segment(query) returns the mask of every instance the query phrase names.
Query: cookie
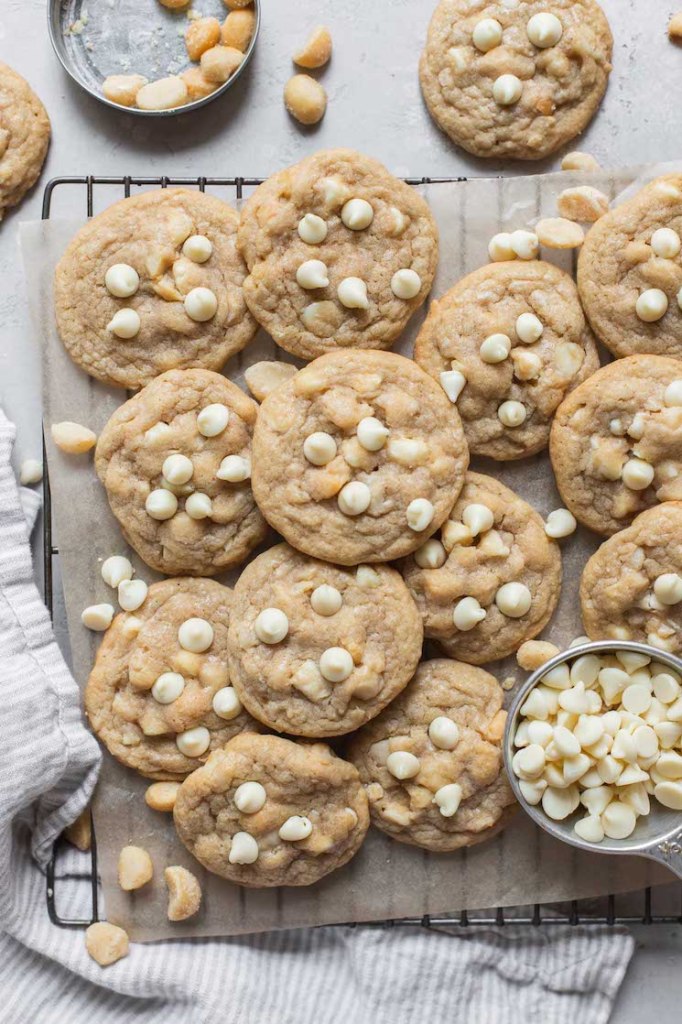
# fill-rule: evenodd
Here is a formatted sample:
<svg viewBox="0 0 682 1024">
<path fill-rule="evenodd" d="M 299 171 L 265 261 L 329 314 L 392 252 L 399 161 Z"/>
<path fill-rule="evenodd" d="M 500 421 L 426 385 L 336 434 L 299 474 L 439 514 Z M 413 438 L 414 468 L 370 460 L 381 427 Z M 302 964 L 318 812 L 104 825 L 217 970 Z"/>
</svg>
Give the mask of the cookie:
<svg viewBox="0 0 682 1024">
<path fill-rule="evenodd" d="M 565 272 L 544 261 L 517 261 L 488 264 L 463 278 L 440 299 L 433 302 L 415 343 L 415 360 L 440 383 L 460 412 L 470 452 L 503 461 L 521 458 L 537 452 L 547 445 L 551 420 L 564 395 L 600 366 L 595 343 L 582 311 L 574 282 Z"/>
<path fill-rule="evenodd" d="M 581 611 L 586 632 L 591 640 L 625 640 L 646 643 L 671 653 L 679 653 L 682 649 L 682 501 L 663 503 L 640 514 L 630 526 L 604 542 L 586 564 L 581 580 L 580 591 Z"/>
<path fill-rule="evenodd" d="M 604 12 L 594 0 L 473 0 L 441 0 L 432 18 L 420 64 L 421 89 L 429 111 L 438 126 L 459 146 L 478 156 L 537 160 L 551 153 L 582 132 L 596 112 L 605 91 L 611 67 L 612 37 Z"/>
<path fill-rule="evenodd" d="M 559 490 L 565 503 L 577 519 L 599 534 L 610 535 L 628 525 L 637 514 L 659 502 L 682 499 L 682 364 L 678 360 L 650 355 L 638 355 L 616 361 L 602 368 L 573 392 L 559 407 L 551 431 L 550 454 Z"/>
<path fill-rule="evenodd" d="M 391 346 L 430 291 L 438 256 L 438 231 L 427 204 L 417 191 L 389 173 L 380 163 L 348 148 L 322 151 L 268 178 L 243 206 L 238 243 L 250 271 L 243 289 L 251 313 L 283 349 L 306 360 L 334 350 L 353 348 L 385 349 Z"/>
<path fill-rule="evenodd" d="M 596 335 L 618 357 L 644 353 L 682 358 L 682 311 L 680 297 L 682 286 L 682 174 L 672 174 L 656 179 L 596 222 L 587 235 L 578 260 L 578 286 L 585 311 Z"/>
<path fill-rule="evenodd" d="M 416 669 L 421 653 L 423 633 L 419 612 L 397 570 L 384 565 L 362 565 L 352 570 L 308 558 L 282 543 L 257 557 L 248 565 L 236 583 L 229 634 L 230 675 L 244 707 L 271 729 L 302 736 L 321 737 L 343 734 L 359 727 L 382 710 L 404 687 Z"/>
<path fill-rule="evenodd" d="M 422 616 L 426 636 L 436 639 L 447 654 L 473 664 L 481 664 L 513 654 L 524 641 L 537 636 L 549 621 L 559 598 L 562 574 L 559 546 L 546 535 L 542 518 L 530 505 L 492 477 L 469 471 L 463 489 L 441 531 L 401 564 L 400 569 Z"/>
<path fill-rule="evenodd" d="M 54 284 L 55 310 L 59 334 L 71 358 L 89 374 L 109 384 L 137 390 L 163 371 L 196 367 L 219 371 L 230 356 L 243 349 L 258 328 L 246 307 L 242 290 L 246 269 L 236 246 L 238 214 L 226 203 L 210 195 L 183 189 L 161 189 L 121 200 L 90 220 L 75 236 L 57 265 Z"/>
<path fill-rule="evenodd" d="M 148 565 L 164 574 L 213 575 L 243 561 L 265 536 L 266 525 L 256 505 L 250 488 L 251 439 L 258 406 L 235 385 L 220 375 L 206 370 L 173 370 L 159 376 L 115 412 L 100 435 L 95 454 L 95 467 L 126 539 Z"/>
<path fill-rule="evenodd" d="M 357 767 L 368 796 L 372 823 L 395 839 L 436 852 L 447 852 L 477 844 L 495 835 L 510 819 L 516 804 L 504 771 L 501 744 L 506 714 L 502 709 L 503 692 L 494 677 L 485 671 L 447 658 L 423 662 L 411 683 L 396 701 L 352 739 L 346 753 Z"/>
<path fill-rule="evenodd" d="M 245 887 L 308 886 L 348 862 L 360 848 L 369 826 L 368 802 L 355 767 L 334 754 L 324 743 L 305 744 L 274 736 L 240 735 L 211 755 L 207 764 L 188 777 L 179 789 L 174 809 L 174 821 L 179 836 L 192 855 L 210 871 Z"/>
<path fill-rule="evenodd" d="M 4 63 L 0 63 L 0 221 L 8 209 L 18 204 L 38 179 L 47 153 L 51 131 L 49 118 L 43 105 L 24 78 Z"/>
<path fill-rule="evenodd" d="M 414 550 L 443 523 L 462 486 L 469 456 L 459 417 L 439 386 L 413 362 L 397 354 L 350 350 L 320 357 L 265 397 L 258 414 L 253 443 L 253 491 L 259 506 L 268 522 L 296 548 L 312 556 L 343 565 L 392 560 Z"/>
<path fill-rule="evenodd" d="M 227 632 L 233 592 L 213 580 L 178 578 L 151 584 L 144 604 L 136 612 L 118 614 L 104 636 L 85 690 L 85 707 L 92 729 L 116 759 L 148 778 L 163 780 L 181 779 L 200 766 L 211 752 L 242 731 L 261 728 L 243 709 L 229 679 L 227 664 Z"/>
</svg>

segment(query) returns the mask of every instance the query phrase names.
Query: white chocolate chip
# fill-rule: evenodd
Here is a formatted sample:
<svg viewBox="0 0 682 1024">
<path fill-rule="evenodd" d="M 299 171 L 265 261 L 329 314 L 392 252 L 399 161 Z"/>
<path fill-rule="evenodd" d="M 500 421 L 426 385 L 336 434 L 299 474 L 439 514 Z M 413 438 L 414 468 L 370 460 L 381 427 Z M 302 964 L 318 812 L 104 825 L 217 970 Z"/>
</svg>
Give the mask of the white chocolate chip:
<svg viewBox="0 0 682 1024">
<path fill-rule="evenodd" d="M 278 832 L 279 838 L 284 841 L 295 842 L 308 838 L 311 834 L 313 830 L 313 825 L 309 818 L 303 816 L 295 815 L 290 817 L 283 823 Z"/>
<path fill-rule="evenodd" d="M 515 104 L 520 99 L 523 89 L 523 83 L 516 75 L 510 74 L 503 74 L 496 79 L 493 84 L 492 91 L 493 97 L 496 103 L 501 106 L 509 106 Z"/>
<path fill-rule="evenodd" d="M 428 528 L 432 522 L 435 510 L 433 504 L 428 499 L 418 498 L 410 502 L 407 508 L 406 513 L 407 523 L 410 529 L 416 532 L 420 532 Z"/>
<path fill-rule="evenodd" d="M 254 814 L 261 810 L 265 803 L 267 796 L 266 791 L 262 784 L 254 781 L 248 781 L 238 786 L 235 792 L 234 801 L 237 808 L 241 813 L 250 814 Z"/>
<path fill-rule="evenodd" d="M 213 696 L 212 705 L 213 710 L 218 717 L 225 720 L 231 720 L 238 716 L 241 712 L 242 706 L 234 688 L 229 685 L 218 690 Z"/>
<path fill-rule="evenodd" d="M 336 206 L 340 205 L 346 201 L 349 195 L 347 186 L 337 178 L 330 177 L 322 179 L 320 186 L 323 192 L 325 203 L 331 206 Z"/>
<path fill-rule="evenodd" d="M 217 479 L 232 483 L 240 483 L 250 478 L 251 474 L 251 464 L 248 458 L 236 455 L 229 455 L 223 459 L 216 473 Z"/>
<path fill-rule="evenodd" d="M 436 569 L 444 565 L 447 559 L 447 555 L 444 547 L 441 542 L 435 539 L 430 539 L 423 544 L 414 554 L 415 561 L 420 568 L 427 569 Z"/>
<path fill-rule="evenodd" d="M 682 812 L 682 782 L 676 781 L 664 781 L 656 784 L 654 790 L 654 795 L 660 804 L 668 808 Z"/>
<path fill-rule="evenodd" d="M 115 264 L 108 268 L 105 275 L 105 286 L 111 295 L 118 298 L 127 298 L 136 293 L 139 287 L 140 280 L 137 271 L 132 267 L 126 264 L 120 263 Z"/>
<path fill-rule="evenodd" d="M 366 283 L 361 279 L 357 277 L 349 277 L 342 280 L 338 286 L 337 295 L 340 303 L 345 307 L 351 309 L 360 309 L 367 310 L 369 306 Z"/>
<path fill-rule="evenodd" d="M 440 382 L 442 387 L 450 401 L 455 405 L 461 392 L 466 384 L 466 379 L 460 371 L 454 369 L 441 372 L 439 376 Z"/>
<path fill-rule="evenodd" d="M 205 322 L 210 320 L 215 316 L 218 306 L 217 296 L 209 289 L 205 287 L 198 287 L 191 290 L 186 296 L 184 300 L 184 305 L 185 311 L 190 319 L 196 322 Z"/>
<path fill-rule="evenodd" d="M 412 753 L 405 751 L 396 751 L 388 755 L 386 762 L 386 768 L 395 778 L 401 781 L 415 777 L 419 773 L 421 765 L 420 760 Z"/>
<path fill-rule="evenodd" d="M 463 795 L 461 786 L 456 783 L 450 783 L 439 788 L 434 795 L 433 801 L 439 808 L 441 815 L 445 817 L 453 817 L 456 813 L 460 805 Z"/>
<path fill-rule="evenodd" d="M 313 609 L 316 613 L 327 617 L 336 614 L 342 606 L 343 602 L 343 597 L 336 587 L 326 584 L 322 584 L 315 589 L 311 595 L 310 601 Z"/>
<path fill-rule="evenodd" d="M 326 222 L 320 217 L 312 213 L 308 213 L 298 222 L 298 233 L 301 239 L 306 243 L 312 245 L 317 245 L 323 243 L 327 236 L 328 230 Z"/>
<path fill-rule="evenodd" d="M 137 312 L 131 308 L 124 308 L 116 312 L 106 328 L 116 336 L 124 340 L 128 340 L 134 337 L 139 333 L 141 325 L 141 321 Z"/>
<path fill-rule="evenodd" d="M 655 581 L 653 586 L 654 594 L 661 603 L 668 606 L 678 604 L 682 599 L 682 577 L 676 573 L 665 573 L 658 577 Z"/>
<path fill-rule="evenodd" d="M 337 444 L 333 437 L 327 433 L 319 431 L 308 436 L 305 441 L 303 447 L 304 457 L 315 466 L 322 466 L 326 465 L 334 459 L 337 453 Z"/>
<path fill-rule="evenodd" d="M 162 473 L 165 480 L 172 485 L 182 485 L 188 482 L 192 478 L 194 471 L 193 461 L 183 454 L 172 454 L 164 460 L 162 468 Z"/>
<path fill-rule="evenodd" d="M 221 403 L 212 403 L 205 407 L 198 413 L 197 420 L 197 427 L 201 435 L 205 437 L 214 437 L 220 435 L 226 428 L 229 422 L 230 412 L 228 407 Z"/>
<path fill-rule="evenodd" d="M 488 254 L 491 261 L 496 262 L 509 261 L 516 258 L 516 253 L 512 245 L 512 241 L 511 234 L 504 232 L 494 234 L 488 245 Z"/>
<path fill-rule="evenodd" d="M 495 602 L 502 615 L 513 618 L 520 618 L 527 614 L 531 606 L 532 599 L 530 591 L 526 585 L 516 582 L 509 582 L 502 585 L 495 594 Z"/>
<path fill-rule="evenodd" d="M 342 488 L 338 495 L 337 502 L 340 511 L 346 515 L 353 516 L 359 515 L 366 511 L 370 504 L 371 500 L 371 492 L 369 487 L 361 481 L 351 481 Z"/>
<path fill-rule="evenodd" d="M 112 605 L 107 603 L 104 603 L 86 607 L 81 614 L 81 622 L 87 628 L 94 631 L 104 631 L 110 626 L 114 615 L 114 609 Z"/>
<path fill-rule="evenodd" d="M 204 235 L 191 235 L 184 243 L 182 249 L 183 255 L 194 263 L 201 264 L 205 263 L 212 256 L 213 248 L 211 241 Z"/>
<path fill-rule="evenodd" d="M 502 362 L 507 359 L 511 350 L 511 340 L 506 334 L 497 333 L 487 337 L 482 343 L 479 349 L 479 354 L 482 360 L 489 364 L 496 364 Z"/>
<path fill-rule="evenodd" d="M 82 454 L 90 450 L 97 443 L 97 435 L 91 430 L 79 424 L 69 421 L 65 421 L 51 425 L 51 436 L 54 443 L 60 450 L 70 454 Z"/>
<path fill-rule="evenodd" d="M 234 834 L 232 838 L 228 858 L 229 864 L 242 865 L 247 865 L 255 863 L 259 856 L 259 848 L 256 839 L 248 833 L 242 831 Z"/>
<path fill-rule="evenodd" d="M 632 490 L 638 491 L 645 490 L 652 482 L 654 478 L 654 467 L 648 463 L 638 458 L 631 458 L 623 465 L 621 475 L 624 484 Z"/>
<path fill-rule="evenodd" d="M 373 452 L 383 448 L 389 435 L 390 431 L 382 422 L 373 416 L 362 418 L 358 424 L 356 433 L 359 442 L 365 450 Z"/>
<path fill-rule="evenodd" d="M 575 786 L 570 786 L 564 789 L 548 786 L 542 796 L 542 807 L 546 814 L 553 820 L 563 820 L 571 814 L 577 807 L 579 800 L 578 792 Z"/>
<path fill-rule="evenodd" d="M 527 411 L 522 403 L 514 400 L 508 400 L 501 404 L 497 411 L 498 417 L 503 425 L 510 428 L 515 428 L 521 426 L 524 422 L 527 416 Z"/>
<path fill-rule="evenodd" d="M 353 659 L 350 653 L 342 647 L 332 647 L 324 651 L 320 657 L 319 662 L 319 669 L 324 679 L 335 683 L 342 682 L 349 677 L 354 667 Z"/>
<path fill-rule="evenodd" d="M 133 580 L 129 579 L 121 581 L 118 587 L 118 600 L 121 607 L 124 611 L 131 612 L 139 609 L 146 599 L 148 591 L 148 585 L 141 579 Z"/>
<path fill-rule="evenodd" d="M 601 816 L 601 823 L 606 836 L 613 839 L 624 839 L 633 833 L 636 823 L 636 816 L 634 810 L 626 804 L 618 800 L 613 800 L 606 808 Z"/>
<path fill-rule="evenodd" d="M 665 314 L 668 308 L 668 299 L 666 293 L 658 288 L 650 288 L 641 293 L 636 302 L 635 311 L 640 320 L 647 322 L 655 322 L 661 319 Z"/>
<path fill-rule="evenodd" d="M 527 23 L 527 34 L 529 39 L 534 46 L 544 49 L 556 45 L 562 37 L 563 31 L 562 23 L 555 14 L 547 12 L 541 12 L 532 16 Z"/>
<path fill-rule="evenodd" d="M 545 749 L 539 744 L 530 743 L 530 744 L 517 751 L 512 760 L 512 768 L 515 775 L 528 781 L 538 778 L 545 768 L 546 758 Z"/>
<path fill-rule="evenodd" d="M 472 538 L 491 529 L 494 524 L 494 516 L 492 512 L 486 505 L 478 503 L 473 503 L 470 505 L 466 506 L 462 513 L 462 521 L 470 530 Z"/>
<path fill-rule="evenodd" d="M 605 834 L 599 817 L 595 815 L 588 815 L 574 823 L 574 831 L 578 837 L 587 842 L 598 843 L 602 841 Z"/>
<path fill-rule="evenodd" d="M 428 734 L 433 745 L 439 749 L 452 750 L 458 743 L 460 734 L 457 724 L 450 718 L 446 716 L 437 716 L 430 724 L 428 728 Z"/>
<path fill-rule="evenodd" d="M 538 340 L 542 336 L 544 328 L 542 323 L 536 315 L 527 312 L 520 315 L 517 319 L 515 325 L 515 329 L 518 339 L 524 344 L 532 344 Z"/>
<path fill-rule="evenodd" d="M 132 579 L 134 570 L 132 565 L 127 557 L 115 555 L 107 558 L 103 563 L 101 567 L 101 576 L 105 583 L 116 590 L 121 582 Z"/>
<path fill-rule="evenodd" d="M 208 518 L 212 515 L 213 509 L 212 501 L 209 495 L 201 492 L 195 492 L 186 497 L 184 509 L 186 514 L 193 520 L 202 520 Z"/>
<path fill-rule="evenodd" d="M 194 653 L 203 653 L 212 645 L 214 637 L 214 631 L 209 622 L 199 617 L 193 617 L 183 621 L 178 630 L 178 642 L 183 649 Z"/>
<path fill-rule="evenodd" d="M 313 290 L 319 288 L 324 288 L 328 286 L 329 282 L 327 266 L 322 260 L 312 259 L 306 261 L 299 266 L 296 273 L 296 280 L 300 287 L 307 290 Z"/>
<path fill-rule="evenodd" d="M 260 612 L 256 619 L 254 627 L 256 635 L 261 642 L 271 645 L 280 643 L 288 635 L 289 629 L 289 622 L 285 613 L 279 609 L 275 608 L 267 608 Z"/>
<path fill-rule="evenodd" d="M 518 229 L 511 233 L 510 238 L 511 247 L 515 255 L 520 259 L 527 260 L 531 260 L 537 258 L 539 247 L 539 242 L 536 233 L 521 229 Z"/>
<path fill-rule="evenodd" d="M 176 744 L 180 752 L 187 757 L 192 758 L 197 758 L 201 756 L 208 750 L 210 743 L 210 732 L 205 726 L 199 726 L 181 733 L 176 736 Z"/>
<path fill-rule="evenodd" d="M 396 297 L 405 300 L 409 300 L 416 297 L 420 292 L 422 285 L 421 278 L 413 269 L 405 268 L 394 273 L 391 279 L 391 289 Z"/>
<path fill-rule="evenodd" d="M 372 223 L 374 216 L 374 212 L 370 203 L 363 199 L 358 198 L 354 198 L 347 201 L 344 205 L 341 212 L 341 219 L 344 225 L 348 228 L 355 231 L 360 231 L 365 229 Z"/>
<path fill-rule="evenodd" d="M 481 606 L 477 599 L 471 596 L 467 596 L 459 600 L 454 609 L 453 614 L 453 622 L 456 628 L 461 631 L 468 631 L 472 629 L 486 617 L 487 612 Z"/>
<path fill-rule="evenodd" d="M 502 27 L 498 21 L 493 18 L 482 18 L 474 27 L 472 35 L 472 40 L 475 47 L 480 51 L 485 53 L 499 45 L 502 40 Z"/>
<path fill-rule="evenodd" d="M 679 253 L 682 246 L 682 242 L 678 233 L 674 230 L 670 228 L 659 228 L 653 234 L 651 240 L 651 248 L 655 255 L 662 258 L 672 259 Z"/>
<path fill-rule="evenodd" d="M 160 675 L 152 686 L 151 692 L 154 699 L 159 703 L 165 705 L 172 703 L 183 693 L 185 686 L 185 679 L 181 674 L 174 672 L 165 672 Z"/>
<path fill-rule="evenodd" d="M 564 508 L 560 508 L 552 511 L 548 514 L 545 524 L 545 533 L 550 537 L 554 539 L 558 539 L 566 537 L 572 534 L 577 529 L 577 523 L 575 518 L 569 510 Z"/>
<path fill-rule="evenodd" d="M 401 465 L 408 467 L 413 467 L 424 462 L 428 454 L 428 448 L 422 441 L 409 438 L 390 438 L 387 447 L 389 458 Z"/>
<path fill-rule="evenodd" d="M 519 787 L 524 798 L 527 803 L 532 806 L 536 806 L 541 802 L 542 796 L 547 787 L 547 783 L 544 779 L 531 782 L 524 780 L 519 780 Z"/>
<path fill-rule="evenodd" d="M 178 503 L 176 496 L 171 492 L 165 489 L 161 488 L 150 491 L 145 502 L 145 509 L 148 515 L 152 518 L 159 521 L 167 520 L 173 517 L 177 511 Z"/>
</svg>

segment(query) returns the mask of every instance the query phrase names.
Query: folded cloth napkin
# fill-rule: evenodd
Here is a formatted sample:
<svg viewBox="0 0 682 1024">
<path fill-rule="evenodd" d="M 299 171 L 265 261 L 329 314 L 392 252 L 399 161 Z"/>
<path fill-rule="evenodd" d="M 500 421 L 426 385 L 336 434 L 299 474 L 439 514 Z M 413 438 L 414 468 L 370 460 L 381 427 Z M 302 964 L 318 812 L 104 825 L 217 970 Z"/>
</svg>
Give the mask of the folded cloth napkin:
<svg viewBox="0 0 682 1024">
<path fill-rule="evenodd" d="M 83 932 L 52 926 L 46 911 L 44 870 L 56 836 L 89 804 L 101 757 L 97 744 L 82 723 L 78 690 L 56 644 L 47 612 L 33 583 L 28 527 L 37 513 L 36 496 L 19 494 L 10 465 L 15 430 L 0 411 L 0 736 L 0 1020 L 18 1024 L 214 1024 L 347 1024 L 411 1024 L 418 1020 L 466 1024 L 600 1024 L 606 1021 L 633 950 L 633 939 L 620 928 L 481 929 L 365 926 L 279 932 L 245 938 L 165 942 L 133 946 L 128 957 L 103 970 L 85 953 Z M 88 886 L 76 881 L 86 856 L 73 851 L 60 862 L 60 910 L 65 917 L 88 915 Z"/>
</svg>

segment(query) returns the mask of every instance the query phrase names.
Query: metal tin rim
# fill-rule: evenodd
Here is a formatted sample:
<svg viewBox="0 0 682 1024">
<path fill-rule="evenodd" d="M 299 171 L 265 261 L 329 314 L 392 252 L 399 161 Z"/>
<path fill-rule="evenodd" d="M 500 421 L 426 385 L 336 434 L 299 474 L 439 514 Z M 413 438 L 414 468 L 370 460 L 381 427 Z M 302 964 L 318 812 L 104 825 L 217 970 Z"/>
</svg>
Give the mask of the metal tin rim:
<svg viewBox="0 0 682 1024">
<path fill-rule="evenodd" d="M 513 740 L 519 717 L 519 710 L 527 695 L 551 669 L 585 654 L 624 651 L 643 654 L 658 662 L 665 664 L 682 675 L 682 658 L 651 646 L 633 641 L 595 641 L 568 648 L 546 662 L 533 672 L 517 692 L 508 710 L 503 741 L 503 754 L 507 776 L 517 801 L 526 814 L 540 827 L 554 838 L 584 851 L 595 853 L 637 856 L 647 856 L 651 845 L 678 834 L 682 823 L 682 814 L 678 815 L 677 823 L 661 830 L 655 837 L 639 843 L 626 840 L 608 840 L 604 843 L 589 843 L 572 833 L 566 834 L 539 808 L 528 803 L 520 790 L 519 781 L 512 769 L 512 760 L 514 753 Z"/>
<path fill-rule="evenodd" d="M 163 110 L 143 110 L 136 107 L 126 107 L 109 100 L 100 92 L 90 87 L 75 71 L 58 41 L 58 36 L 61 37 L 61 29 L 59 16 L 62 4 L 61 0 L 49 0 L 47 8 L 48 32 L 53 49 L 62 66 L 72 80 L 83 90 L 106 106 L 115 111 L 129 113 L 136 116 L 156 118 L 174 116 L 191 112 L 200 109 L 229 90 L 241 75 L 250 61 L 259 34 L 261 19 L 260 0 L 250 0 L 254 7 L 256 19 L 253 35 L 239 67 L 228 80 L 207 96 L 181 106 Z"/>
</svg>

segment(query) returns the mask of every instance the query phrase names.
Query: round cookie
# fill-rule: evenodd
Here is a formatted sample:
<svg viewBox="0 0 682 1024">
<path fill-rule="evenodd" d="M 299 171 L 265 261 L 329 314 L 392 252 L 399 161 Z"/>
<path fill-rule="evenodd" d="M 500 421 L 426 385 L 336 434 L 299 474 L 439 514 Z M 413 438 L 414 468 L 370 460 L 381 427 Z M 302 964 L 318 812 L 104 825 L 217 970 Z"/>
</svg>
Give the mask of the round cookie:
<svg viewBox="0 0 682 1024">
<path fill-rule="evenodd" d="M 566 272 L 544 261 L 516 261 L 488 264 L 464 277 L 432 305 L 415 343 L 415 360 L 446 389 L 457 405 L 471 452 L 504 461 L 523 458 L 547 446 L 551 419 L 559 403 L 572 388 L 600 366 L 594 340 L 585 320 L 574 283 Z"/>
<path fill-rule="evenodd" d="M 474 664 L 481 664 L 513 654 L 523 642 L 538 635 L 550 619 L 559 598 L 562 572 L 558 544 L 547 537 L 542 518 L 530 505 L 492 477 L 468 471 L 463 489 L 440 533 L 402 563 L 401 571 L 422 615 L 426 636 L 436 639 L 447 654 Z"/>
<path fill-rule="evenodd" d="M 601 103 L 611 69 L 612 37 L 604 12 L 594 0 L 475 0 L 441 0 L 432 18 L 420 64 L 420 80 L 424 99 L 435 122 L 454 142 L 477 156 L 537 160 L 551 153 L 583 131 Z"/>
<path fill-rule="evenodd" d="M 257 731 L 260 727 L 242 708 L 230 681 L 227 668 L 227 630 L 233 592 L 215 581 L 177 577 L 150 585 L 146 601 L 136 612 L 118 614 L 103 638 L 85 690 L 85 708 L 92 729 L 116 759 L 147 777 L 162 780 L 181 779 L 202 764 L 211 752 L 243 730 Z M 204 626 L 191 619 L 210 624 L 211 632 Z"/>
<path fill-rule="evenodd" d="M 324 743 L 299 743 L 279 737 L 242 734 L 211 755 L 207 764 L 192 774 L 180 787 L 174 808 L 174 821 L 179 837 L 194 857 L 210 871 L 245 887 L 298 886 L 311 884 L 350 861 L 363 843 L 369 824 L 367 800 L 356 767 L 341 759 Z"/>
<path fill-rule="evenodd" d="M 70 243 L 56 268 L 54 287 L 55 310 L 59 334 L 71 358 L 89 374 L 109 384 L 130 389 L 138 389 L 165 370 L 194 367 L 219 371 L 230 356 L 243 349 L 258 328 L 245 305 L 242 289 L 246 269 L 236 245 L 239 216 L 228 204 L 210 195 L 184 189 L 160 189 L 121 200 L 87 222 Z M 112 273 L 119 280 L 109 283 L 116 293 L 125 292 L 128 297 L 117 297 L 107 285 L 109 270 L 120 265 L 129 269 Z M 116 314 L 123 314 L 125 338 L 117 335 L 113 330 Z M 139 331 L 130 337 L 138 316 Z"/>
<path fill-rule="evenodd" d="M 436 852 L 449 852 L 487 840 L 508 823 L 516 805 L 504 771 L 501 744 L 506 713 L 502 708 L 503 693 L 495 678 L 484 670 L 447 658 L 424 662 L 403 694 L 350 741 L 347 754 L 359 771 L 368 796 L 372 823 L 395 839 Z"/>
<path fill-rule="evenodd" d="M 115 412 L 100 435 L 95 454 L 95 467 L 126 539 L 148 565 L 164 574 L 213 575 L 243 561 L 265 536 L 267 527 L 255 503 L 249 481 L 252 432 L 258 406 L 235 385 L 219 374 L 204 370 L 172 370 L 155 379 Z M 170 483 L 163 475 L 173 472 Z M 173 494 L 178 506 L 173 514 Z"/>
<path fill-rule="evenodd" d="M 645 643 L 678 655 L 682 648 L 682 501 L 663 503 L 640 514 L 630 526 L 604 542 L 586 564 L 581 580 L 580 595 L 582 617 L 587 635 L 593 640 L 617 639 Z"/>
<path fill-rule="evenodd" d="M 43 105 L 24 78 L 4 63 L 0 63 L 0 221 L 8 208 L 17 205 L 38 179 L 47 153 L 51 131 L 49 118 Z"/>
<path fill-rule="evenodd" d="M 656 179 L 598 220 L 587 234 L 578 261 L 578 287 L 585 311 L 597 336 L 618 357 L 646 353 L 682 358 L 682 312 L 679 295 L 682 284 L 682 174 L 671 174 Z"/>
<path fill-rule="evenodd" d="M 272 729 L 301 736 L 320 737 L 338 735 L 356 729 L 381 711 L 405 686 L 416 669 L 421 654 L 423 633 L 420 615 L 398 571 L 384 565 L 362 565 L 353 570 L 310 559 L 282 543 L 260 555 L 246 567 L 236 584 L 229 633 L 229 672 L 244 708 Z"/>
<path fill-rule="evenodd" d="M 565 503 L 579 521 L 599 534 L 610 535 L 628 525 L 637 514 L 659 502 L 682 499 L 682 364 L 678 360 L 650 355 L 638 355 L 616 361 L 602 368 L 573 392 L 562 404 L 557 412 L 551 431 L 550 454 L 559 490 Z"/>
<path fill-rule="evenodd" d="M 322 356 L 266 396 L 259 409 L 253 444 L 253 491 L 259 506 L 268 522 L 296 548 L 308 554 L 343 565 L 392 560 L 415 549 L 442 524 L 461 489 L 469 457 L 459 417 L 440 388 L 414 362 L 396 354 L 351 350 Z"/>
<path fill-rule="evenodd" d="M 392 175 L 378 162 L 348 148 L 320 152 L 268 178 L 243 205 L 238 244 L 250 270 L 243 289 L 250 311 L 282 348 L 306 360 L 334 350 L 350 348 L 389 348 L 430 291 L 438 256 L 438 231 L 427 204 L 415 189 Z"/>
</svg>

